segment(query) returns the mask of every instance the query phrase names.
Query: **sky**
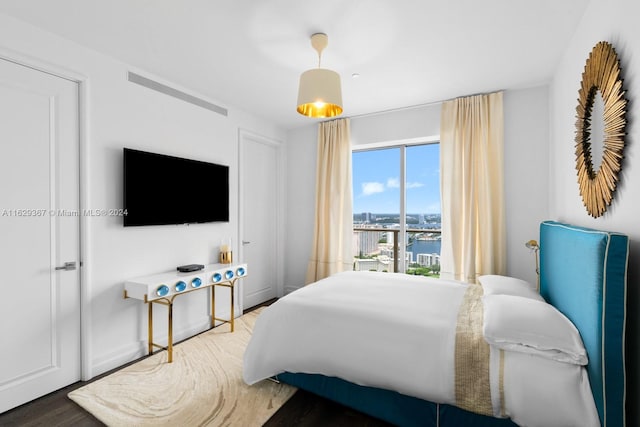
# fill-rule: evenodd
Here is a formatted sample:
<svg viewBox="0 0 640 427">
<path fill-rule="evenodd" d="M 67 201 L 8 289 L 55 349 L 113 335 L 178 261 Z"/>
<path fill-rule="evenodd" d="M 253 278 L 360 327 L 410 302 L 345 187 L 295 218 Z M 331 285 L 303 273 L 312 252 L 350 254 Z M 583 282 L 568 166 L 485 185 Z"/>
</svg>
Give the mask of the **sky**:
<svg viewBox="0 0 640 427">
<path fill-rule="evenodd" d="M 353 152 L 353 213 L 367 212 L 376 213 L 399 213 L 400 195 L 399 181 L 400 175 L 400 148 L 389 148 L 376 150 Z M 407 194 L 406 201 L 407 205 L 406 212 L 410 214 L 440 214 L 439 144 L 429 144 L 427 145 L 409 146 L 406 150 L 406 175 L 407 179 L 406 190 Z"/>
</svg>

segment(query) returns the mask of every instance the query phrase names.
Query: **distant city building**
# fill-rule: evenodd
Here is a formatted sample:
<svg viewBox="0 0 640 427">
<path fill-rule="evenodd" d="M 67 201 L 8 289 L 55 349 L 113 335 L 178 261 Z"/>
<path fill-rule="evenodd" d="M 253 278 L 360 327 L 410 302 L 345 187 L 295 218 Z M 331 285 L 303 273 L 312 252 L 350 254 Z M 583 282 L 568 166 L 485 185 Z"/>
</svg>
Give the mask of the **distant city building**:
<svg viewBox="0 0 640 427">
<path fill-rule="evenodd" d="M 440 265 L 440 254 L 434 253 L 432 254 L 418 254 L 417 256 L 417 260 L 416 262 L 420 265 L 426 267 L 428 267 L 436 265 Z"/>
<path fill-rule="evenodd" d="M 369 212 L 366 212 L 361 214 L 361 221 L 364 223 L 372 223 L 376 221 L 376 215 Z"/>
<path fill-rule="evenodd" d="M 388 247 L 384 246 L 386 247 L 380 247 L 380 256 L 387 257 L 392 261 L 394 260 L 393 251 L 393 246 Z M 413 263 L 413 252 L 409 251 L 405 251 L 405 262 L 408 263 Z"/>
<path fill-rule="evenodd" d="M 393 257 L 393 246 L 386 246 L 380 248 L 380 255 L 388 257 L 392 259 Z"/>
<path fill-rule="evenodd" d="M 353 245 L 354 257 L 363 256 L 367 256 L 373 253 L 378 253 L 378 243 L 381 237 L 382 233 L 378 232 L 358 231 L 353 231 Z"/>
<path fill-rule="evenodd" d="M 368 271 L 389 272 L 393 271 L 393 265 L 391 262 L 391 260 L 385 257 L 379 257 L 375 259 L 354 259 L 354 271 Z"/>
</svg>

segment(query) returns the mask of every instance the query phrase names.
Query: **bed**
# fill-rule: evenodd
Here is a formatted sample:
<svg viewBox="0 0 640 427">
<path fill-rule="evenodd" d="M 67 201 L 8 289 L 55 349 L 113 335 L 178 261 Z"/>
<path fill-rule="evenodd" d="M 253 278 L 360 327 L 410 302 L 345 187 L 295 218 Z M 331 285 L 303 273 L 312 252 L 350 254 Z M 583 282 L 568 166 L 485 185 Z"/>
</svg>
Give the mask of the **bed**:
<svg viewBox="0 0 640 427">
<path fill-rule="evenodd" d="M 622 234 L 599 231 L 546 220 L 540 227 L 540 294 L 531 285 L 517 279 L 499 276 L 483 276 L 477 285 L 389 273 L 344 272 L 302 288 L 277 301 L 260 315 L 244 357 L 244 379 L 249 385 L 272 377 L 400 426 L 501 426 L 528 425 L 625 426 L 625 400 L 624 342 L 628 238 Z"/>
</svg>

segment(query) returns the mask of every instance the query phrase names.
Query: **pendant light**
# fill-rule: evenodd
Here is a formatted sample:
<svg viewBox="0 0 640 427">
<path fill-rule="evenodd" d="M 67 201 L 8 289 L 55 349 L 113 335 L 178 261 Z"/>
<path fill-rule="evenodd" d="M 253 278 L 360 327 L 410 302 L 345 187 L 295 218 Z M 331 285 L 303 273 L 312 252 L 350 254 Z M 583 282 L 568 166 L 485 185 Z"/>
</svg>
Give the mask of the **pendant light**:
<svg viewBox="0 0 640 427">
<path fill-rule="evenodd" d="M 328 44 L 328 36 L 323 33 L 316 33 L 311 36 L 311 45 L 318 53 L 318 68 L 308 70 L 302 73 L 300 77 L 298 94 L 297 111 L 301 114 L 309 117 L 318 118 L 326 118 L 340 115 L 343 111 L 341 89 L 341 81 L 338 73 L 328 69 L 321 68 L 321 55 L 322 51 Z"/>
</svg>

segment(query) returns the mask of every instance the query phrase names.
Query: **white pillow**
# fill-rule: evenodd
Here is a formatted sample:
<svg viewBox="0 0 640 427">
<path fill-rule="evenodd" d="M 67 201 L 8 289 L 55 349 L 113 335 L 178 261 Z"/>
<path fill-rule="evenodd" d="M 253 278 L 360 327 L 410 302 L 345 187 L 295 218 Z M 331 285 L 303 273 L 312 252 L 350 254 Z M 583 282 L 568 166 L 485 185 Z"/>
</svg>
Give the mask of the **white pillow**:
<svg viewBox="0 0 640 427">
<path fill-rule="evenodd" d="M 545 302 L 517 296 L 505 295 L 489 295 L 483 297 L 484 319 L 483 331 L 485 340 L 490 344 L 501 349 L 531 354 L 562 362 L 580 365 L 586 365 L 588 361 L 586 351 L 577 328 L 571 321 L 553 306 Z"/>
<path fill-rule="evenodd" d="M 545 301 L 536 290 L 536 287 L 523 280 L 512 277 L 497 275 L 484 275 L 479 277 L 478 278 L 478 282 L 483 286 L 484 295 L 509 295 L 525 297 L 541 301 Z"/>
</svg>

